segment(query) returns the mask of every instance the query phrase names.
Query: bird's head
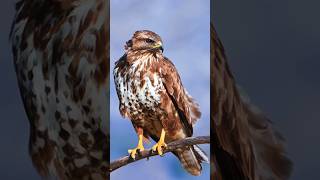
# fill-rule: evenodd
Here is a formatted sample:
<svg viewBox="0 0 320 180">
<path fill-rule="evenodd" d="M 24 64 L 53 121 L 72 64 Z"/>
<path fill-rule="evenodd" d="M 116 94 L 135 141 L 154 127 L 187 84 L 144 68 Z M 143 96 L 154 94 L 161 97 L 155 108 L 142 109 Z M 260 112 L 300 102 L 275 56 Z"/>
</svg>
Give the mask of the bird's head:
<svg viewBox="0 0 320 180">
<path fill-rule="evenodd" d="M 161 38 L 159 35 L 151 31 L 147 30 L 143 30 L 139 31 L 136 31 L 133 36 L 130 40 L 126 42 L 125 48 L 128 52 L 128 50 L 132 50 L 134 51 L 136 50 L 159 51 L 163 52 L 163 46 Z"/>
</svg>

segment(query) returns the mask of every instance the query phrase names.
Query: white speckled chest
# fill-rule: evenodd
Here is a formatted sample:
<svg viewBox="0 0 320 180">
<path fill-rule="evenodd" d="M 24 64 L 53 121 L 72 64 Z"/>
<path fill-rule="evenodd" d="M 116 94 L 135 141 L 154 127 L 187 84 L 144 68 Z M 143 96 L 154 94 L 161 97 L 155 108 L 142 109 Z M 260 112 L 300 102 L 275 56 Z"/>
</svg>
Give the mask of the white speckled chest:
<svg viewBox="0 0 320 180">
<path fill-rule="evenodd" d="M 127 115 L 131 116 L 142 115 L 148 112 L 156 111 L 157 108 L 160 103 L 161 99 L 161 92 L 165 90 L 164 86 L 158 72 L 151 72 L 152 61 L 157 61 L 156 58 L 148 57 L 149 58 L 140 59 L 131 64 L 126 66 L 124 72 L 122 73 L 119 72 L 119 68 L 114 68 L 114 75 L 115 83 L 118 94 L 120 101 L 120 109 L 125 109 Z"/>
</svg>

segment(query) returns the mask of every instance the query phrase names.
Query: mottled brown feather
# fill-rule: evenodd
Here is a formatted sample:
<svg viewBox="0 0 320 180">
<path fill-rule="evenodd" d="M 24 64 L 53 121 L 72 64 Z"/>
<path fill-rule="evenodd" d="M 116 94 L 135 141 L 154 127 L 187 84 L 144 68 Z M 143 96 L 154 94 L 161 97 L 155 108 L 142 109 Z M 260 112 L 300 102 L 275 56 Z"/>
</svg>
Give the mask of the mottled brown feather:
<svg viewBox="0 0 320 180">
<path fill-rule="evenodd" d="M 171 61 L 164 57 L 160 62 L 159 60 L 159 65 L 162 69 L 162 72 L 161 77 L 163 78 L 163 82 L 167 92 L 171 100 L 175 107 L 178 114 L 179 114 L 180 120 L 185 127 L 188 133 L 188 136 L 192 136 L 193 132 L 192 127 L 201 116 L 201 112 L 200 112 L 198 104 L 194 101 L 190 95 L 188 95 L 184 88 L 182 84 L 181 79 L 175 67 Z"/>
<path fill-rule="evenodd" d="M 30 124 L 30 135 L 29 150 L 34 165 L 42 178 L 55 179 L 106 179 L 109 159 L 109 150 L 107 146 L 108 138 L 107 126 L 108 109 L 109 49 L 109 6 L 108 1 L 99 0 L 91 1 L 63 0 L 21 0 L 16 5 L 16 14 L 11 31 L 12 49 L 16 73 L 21 95 Z"/>
</svg>

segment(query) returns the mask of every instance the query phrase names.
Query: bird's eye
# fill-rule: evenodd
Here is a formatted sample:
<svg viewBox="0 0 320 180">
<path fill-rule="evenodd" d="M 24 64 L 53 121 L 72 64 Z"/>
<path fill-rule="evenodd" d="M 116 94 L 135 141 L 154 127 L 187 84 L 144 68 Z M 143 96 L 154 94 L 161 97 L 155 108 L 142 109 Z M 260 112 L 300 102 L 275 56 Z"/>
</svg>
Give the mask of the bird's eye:
<svg viewBox="0 0 320 180">
<path fill-rule="evenodd" d="M 153 43 L 154 41 L 150 39 L 149 39 L 144 40 L 148 43 Z"/>
</svg>

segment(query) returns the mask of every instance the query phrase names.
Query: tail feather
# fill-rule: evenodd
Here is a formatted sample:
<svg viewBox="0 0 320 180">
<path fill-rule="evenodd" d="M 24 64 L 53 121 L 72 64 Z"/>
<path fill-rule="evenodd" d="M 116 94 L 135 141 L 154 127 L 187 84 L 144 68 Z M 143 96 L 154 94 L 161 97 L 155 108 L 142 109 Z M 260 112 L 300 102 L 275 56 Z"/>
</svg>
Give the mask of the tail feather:
<svg viewBox="0 0 320 180">
<path fill-rule="evenodd" d="M 191 174 L 195 176 L 199 176 L 201 173 L 202 167 L 200 163 L 203 162 L 209 162 L 209 160 L 203 150 L 202 150 L 197 146 L 194 146 L 183 149 L 179 149 L 175 151 L 175 154 L 179 159 L 183 168 Z"/>
<path fill-rule="evenodd" d="M 196 157 L 200 162 L 201 163 L 210 163 L 210 161 L 206 154 L 199 146 L 195 145 L 193 146 L 194 152 L 194 153 Z"/>
</svg>

